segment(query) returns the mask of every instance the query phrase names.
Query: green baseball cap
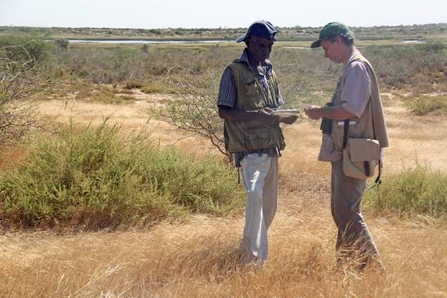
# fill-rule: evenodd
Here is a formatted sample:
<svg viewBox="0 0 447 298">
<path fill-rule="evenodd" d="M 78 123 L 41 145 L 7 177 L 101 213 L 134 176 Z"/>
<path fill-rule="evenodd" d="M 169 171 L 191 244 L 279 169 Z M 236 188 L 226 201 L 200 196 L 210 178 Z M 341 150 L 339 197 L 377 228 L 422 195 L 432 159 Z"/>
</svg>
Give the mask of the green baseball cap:
<svg viewBox="0 0 447 298">
<path fill-rule="evenodd" d="M 345 25 L 341 23 L 337 22 L 331 22 L 327 24 L 326 24 L 320 32 L 319 35 L 319 39 L 314 42 L 311 44 L 311 48 L 316 48 L 321 46 L 321 40 L 325 40 L 337 35 L 350 35 L 354 38 L 354 35 L 352 31 Z"/>
</svg>

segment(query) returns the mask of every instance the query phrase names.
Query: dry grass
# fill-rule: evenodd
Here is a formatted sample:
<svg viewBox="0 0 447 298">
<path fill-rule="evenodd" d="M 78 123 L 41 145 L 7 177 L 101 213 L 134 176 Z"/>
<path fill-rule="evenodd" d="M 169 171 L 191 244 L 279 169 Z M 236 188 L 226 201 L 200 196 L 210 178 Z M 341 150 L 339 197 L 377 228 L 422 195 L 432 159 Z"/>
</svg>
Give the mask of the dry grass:
<svg viewBox="0 0 447 298">
<path fill-rule="evenodd" d="M 320 139 L 317 122 L 304 121 L 285 128 L 287 147 L 280 161 L 281 191 L 278 212 L 270 231 L 270 255 L 268 265 L 261 269 L 241 266 L 237 252 L 243 225 L 243 218 L 212 218 L 198 216 L 187 222 L 163 223 L 149 230 L 122 231 L 111 233 L 58 234 L 48 231 L 0 235 L 0 297 L 447 297 L 447 237 L 446 220 L 423 217 L 407 220 L 390 217 L 374 217 L 371 213 L 365 216 L 383 258 L 387 271 L 385 276 L 371 270 L 361 274 L 346 268 L 335 268 L 334 251 L 336 230 L 329 211 L 329 164 L 316 162 Z M 387 150 L 385 176 L 415 162 L 416 158 L 429 160 L 434 168 L 447 170 L 445 120 L 438 118 L 415 117 L 400 107 L 397 101 L 387 104 L 386 111 L 390 131 L 391 147 Z M 72 115 L 79 121 L 101 121 L 105 115 L 110 115 L 126 127 L 140 128 L 147 120 L 144 108 L 154 95 L 147 95 L 146 100 L 134 105 L 116 106 L 77 102 L 65 106 L 57 101 L 46 102 L 41 105 L 42 112 L 59 116 L 59 121 L 65 121 Z M 199 141 L 191 137 L 181 138 L 182 134 L 174 131 L 165 123 L 153 121 L 154 135 L 162 145 L 176 144 L 197 149 L 199 144 L 207 147 L 206 141 Z"/>
<path fill-rule="evenodd" d="M 447 249 L 445 227 L 423 221 L 412 223 L 369 218 L 369 222 L 387 267 L 387 272 L 385 276 L 373 271 L 366 271 L 362 275 L 344 268 L 338 269 L 334 268 L 333 247 L 335 231 L 324 198 L 325 193 L 321 193 L 320 201 L 316 198 L 305 204 L 304 208 L 286 212 L 283 204 L 270 233 L 271 247 L 269 264 L 261 270 L 240 265 L 237 253 L 238 242 L 243 223 L 243 219 L 213 219 L 198 217 L 190 222 L 181 224 L 163 224 L 150 231 L 133 231 L 110 233 L 91 233 L 61 236 L 49 233 L 2 235 L 0 239 L 2 249 L 0 254 L 1 274 L 0 294 L 11 297 L 243 297 L 445 297 L 447 289 L 447 276 L 445 272 Z"/>
<path fill-rule="evenodd" d="M 393 172 L 400 171 L 403 167 L 407 167 L 414 164 L 416 160 L 423 161 L 427 161 L 432 167 L 443 171 L 447 171 L 447 154 L 444 152 L 447 147 L 447 121 L 445 117 L 435 116 L 416 116 L 407 111 L 401 104 L 398 98 L 395 98 L 395 104 L 385 109 L 389 131 L 390 143 L 390 148 L 386 150 L 385 161 L 388 170 Z"/>
</svg>

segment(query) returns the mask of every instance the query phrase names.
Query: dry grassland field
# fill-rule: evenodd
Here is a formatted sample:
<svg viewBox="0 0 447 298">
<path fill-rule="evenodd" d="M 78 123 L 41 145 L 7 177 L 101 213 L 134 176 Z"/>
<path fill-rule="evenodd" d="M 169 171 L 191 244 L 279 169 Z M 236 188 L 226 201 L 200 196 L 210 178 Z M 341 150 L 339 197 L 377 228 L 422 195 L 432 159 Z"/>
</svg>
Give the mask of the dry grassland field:
<svg viewBox="0 0 447 298">
<path fill-rule="evenodd" d="M 447 210 L 406 212 L 378 211 L 372 207 L 364 208 L 363 213 L 383 259 L 385 274 L 369 268 L 359 273 L 348 266 L 336 267 L 335 254 L 336 228 L 330 212 L 330 164 L 317 161 L 321 138 L 320 123 L 302 116 L 296 123 L 283 127 L 287 146 L 280 160 L 280 193 L 278 210 L 269 232 L 269 260 L 263 268 L 243 265 L 238 251 L 244 224 L 243 201 L 238 209 L 219 213 L 191 212 L 183 216 L 161 216 L 149 224 L 86 227 L 57 222 L 58 209 L 55 217 L 22 222 L 21 212 L 6 214 L 6 198 L 0 202 L 0 232 L 0 298 L 45 297 L 172 297 L 179 298 L 202 297 L 285 297 L 424 297 L 447 298 Z M 51 53 L 38 64 L 40 71 L 25 68 L 12 75 L 14 79 L 27 72 L 38 75 L 23 78 L 33 82 L 35 78 L 43 88 L 34 93 L 23 87 L 37 103 L 37 110 L 42 117 L 56 123 L 92 124 L 89 129 L 94 130 L 108 118 L 107 125 L 119 124 L 125 132 L 149 128 L 151 141 L 163 150 L 174 147 L 201 160 L 210 156 L 221 162 L 226 159 L 208 139 L 179 130 L 172 122 L 149 116 L 150 112 L 178 99 L 173 88 L 166 92 L 166 85 L 180 87 L 191 92 L 182 98 L 211 98 L 213 107 L 217 91 L 213 88 L 225 65 L 240 53 L 240 44 L 172 45 L 83 45 L 58 40 L 48 51 L 45 40 L 39 46 Z M 381 188 L 408 169 L 423 164 L 445 181 L 447 173 L 447 66 L 445 36 L 441 42 L 407 46 L 401 40 L 388 38 L 376 46 L 378 38 L 390 33 L 373 28 L 363 34 L 370 37 L 362 46 L 380 76 L 382 97 L 390 142 L 385 154 Z M 282 73 L 281 92 L 291 98 L 291 104 L 308 103 L 324 104 L 332 92 L 340 70 L 319 53 L 301 49 L 301 45 L 309 46 L 307 39 L 290 42 L 293 47 L 278 44 L 274 51 L 278 73 Z M 32 129 L 27 145 L 0 147 L 0 199 L 6 197 L 3 182 L 26 157 L 37 139 L 51 134 Z M 149 191 L 134 190 L 132 183 L 116 186 L 108 175 L 100 181 L 90 189 L 97 197 L 82 192 L 79 197 L 101 201 L 101 187 L 123 189 L 119 194 L 142 193 L 143 199 L 130 206 L 146 212 Z M 437 110 L 417 114 L 409 104 L 432 104 L 431 97 Z M 433 183 L 439 204 L 445 202 L 446 188 Z M 98 215 L 77 201 L 72 210 L 86 208 L 92 220 Z M 23 180 L 18 180 L 25 192 L 40 193 Z M 367 197 L 374 202 L 382 200 L 374 189 L 367 191 Z M 53 169 L 49 167 L 35 174 L 42 180 Z M 9 201 L 34 200 L 25 196 L 17 198 L 13 194 Z M 49 158 L 65 160 L 63 154 L 48 154 Z M 53 162 L 64 171 L 71 164 Z M 41 194 L 64 193 L 65 188 L 53 190 Z M 0 56 L 13 47 L 2 47 L 0 37 Z M 70 198 L 54 196 L 66 206 Z M 234 187 L 241 188 L 234 170 Z M 413 33 L 397 28 L 406 37 Z M 228 185 L 211 180 L 210 185 Z"/>
<path fill-rule="evenodd" d="M 365 216 L 382 255 L 387 271 L 385 275 L 372 271 L 359 273 L 348 268 L 335 268 L 334 248 L 336 232 L 329 209 L 329 165 L 315 161 L 320 141 L 319 123 L 304 119 L 284 129 L 287 147 L 280 161 L 281 189 L 278 212 L 269 233 L 271 249 L 268 265 L 260 270 L 242 266 L 237 258 L 237 250 L 244 222 L 242 215 L 220 218 L 199 215 L 181 222 L 164 222 L 150 229 L 108 232 L 66 233 L 59 234 L 50 231 L 7 233 L 0 236 L 0 297 L 447 297 L 447 228 L 445 220 L 422 216 L 405 219 L 394 216 L 376 216 L 366 212 Z M 386 104 L 385 110 L 391 143 L 386 152 L 384 178 L 415 162 L 425 160 L 438 170 L 447 171 L 447 131 L 447 120 L 443 117 L 414 116 L 401 106 L 399 98 L 385 100 L 392 95 L 383 94 Z M 100 123 L 105 116 L 111 115 L 111 121 L 132 129 L 140 127 L 147 121 L 146 108 L 160 99 L 158 95 L 140 95 L 133 104 L 122 106 L 83 102 L 44 101 L 38 107 L 43 114 L 56 116 L 57 121 L 66 121 L 72 116 L 78 121 Z M 188 137 L 163 122 L 152 121 L 153 135 L 163 145 L 174 145 L 196 151 L 200 147 L 211 153 L 215 150 L 206 140 Z"/>
</svg>

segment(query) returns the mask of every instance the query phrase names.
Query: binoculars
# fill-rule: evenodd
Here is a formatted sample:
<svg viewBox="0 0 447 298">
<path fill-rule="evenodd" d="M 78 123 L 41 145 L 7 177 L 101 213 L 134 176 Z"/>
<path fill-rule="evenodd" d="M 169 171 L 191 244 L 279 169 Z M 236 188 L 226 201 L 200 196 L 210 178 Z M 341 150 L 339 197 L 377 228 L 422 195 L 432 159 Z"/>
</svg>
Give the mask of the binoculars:
<svg viewBox="0 0 447 298">
<path fill-rule="evenodd" d="M 324 118 L 323 116 L 320 126 L 320 130 L 325 134 L 331 134 L 332 132 L 332 125 L 333 121 L 332 119 Z M 333 105 L 330 101 L 328 104 L 327 102 L 325 106 L 333 106 Z"/>
</svg>

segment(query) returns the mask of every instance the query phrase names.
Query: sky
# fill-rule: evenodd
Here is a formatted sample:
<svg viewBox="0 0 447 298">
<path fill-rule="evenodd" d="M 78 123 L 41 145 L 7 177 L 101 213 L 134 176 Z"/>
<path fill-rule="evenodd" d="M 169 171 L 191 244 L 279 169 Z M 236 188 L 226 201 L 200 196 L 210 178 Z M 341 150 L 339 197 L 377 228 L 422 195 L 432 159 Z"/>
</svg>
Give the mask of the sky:
<svg viewBox="0 0 447 298">
<path fill-rule="evenodd" d="M 255 1 L 227 0 L 219 1 L 203 0 L 21 0 L 0 0 L 0 26 L 61 27 L 131 28 L 153 29 L 170 28 L 246 28 L 253 22 L 261 19 L 268 20 L 278 27 L 320 27 L 331 21 L 338 21 L 354 27 L 358 27 L 406 25 L 436 23 L 447 23 L 447 0 L 339 0 L 259 0 Z"/>
</svg>

